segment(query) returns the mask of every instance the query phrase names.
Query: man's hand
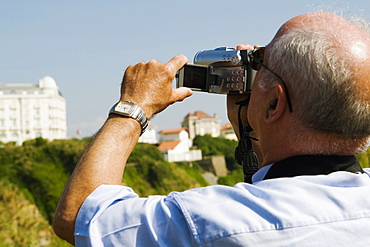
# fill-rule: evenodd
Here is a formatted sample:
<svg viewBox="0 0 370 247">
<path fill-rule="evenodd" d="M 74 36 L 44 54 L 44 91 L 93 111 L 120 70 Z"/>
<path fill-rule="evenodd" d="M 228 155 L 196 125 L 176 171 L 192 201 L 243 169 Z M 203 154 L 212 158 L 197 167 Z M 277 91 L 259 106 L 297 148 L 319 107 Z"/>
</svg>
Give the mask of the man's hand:
<svg viewBox="0 0 370 247">
<path fill-rule="evenodd" d="M 167 63 L 161 63 L 156 60 L 153 60 L 148 63 L 141 62 L 135 65 L 132 65 L 127 68 L 124 75 L 121 88 L 121 100 L 130 101 L 138 105 L 144 112 L 147 118 L 150 119 L 155 114 L 163 110 L 170 105 L 178 101 L 181 101 L 192 95 L 192 91 L 187 88 L 182 88 L 172 89 L 172 83 L 177 71 L 183 67 L 188 61 L 184 55 L 179 55 L 174 57 Z"/>
</svg>

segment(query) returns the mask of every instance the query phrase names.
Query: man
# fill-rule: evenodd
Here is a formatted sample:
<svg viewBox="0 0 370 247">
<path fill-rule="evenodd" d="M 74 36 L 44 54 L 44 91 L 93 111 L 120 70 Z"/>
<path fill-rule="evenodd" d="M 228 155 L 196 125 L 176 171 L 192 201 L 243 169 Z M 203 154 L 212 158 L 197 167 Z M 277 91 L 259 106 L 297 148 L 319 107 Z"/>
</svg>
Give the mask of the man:
<svg viewBox="0 0 370 247">
<path fill-rule="evenodd" d="M 258 156 L 260 169 L 253 178 L 253 184 L 239 183 L 233 187 L 221 186 L 211 186 L 163 196 L 140 198 L 129 188 L 120 186 L 125 163 L 146 124 L 141 115 L 139 121 L 113 112 L 79 161 L 62 196 L 55 215 L 54 228 L 57 234 L 71 243 L 81 246 L 370 246 L 370 240 L 370 177 L 370 171 L 361 169 L 354 156 L 367 148 L 370 136 L 370 38 L 365 31 L 341 17 L 328 13 L 311 13 L 292 18 L 281 27 L 272 41 L 266 48 L 264 58 L 255 79 L 248 108 L 242 110 L 243 125 L 251 125 L 254 148 Z M 171 84 L 177 70 L 187 63 L 187 59 L 180 55 L 165 64 L 154 61 L 131 66 L 126 70 L 121 89 L 121 101 L 131 101 L 138 105 L 148 119 L 174 102 L 183 100 L 192 94 L 188 88 L 172 89 Z M 234 103 L 246 97 L 228 95 L 228 112 L 229 118 L 237 130 L 238 108 Z M 238 49 L 251 48 L 247 45 L 240 45 Z"/>
</svg>

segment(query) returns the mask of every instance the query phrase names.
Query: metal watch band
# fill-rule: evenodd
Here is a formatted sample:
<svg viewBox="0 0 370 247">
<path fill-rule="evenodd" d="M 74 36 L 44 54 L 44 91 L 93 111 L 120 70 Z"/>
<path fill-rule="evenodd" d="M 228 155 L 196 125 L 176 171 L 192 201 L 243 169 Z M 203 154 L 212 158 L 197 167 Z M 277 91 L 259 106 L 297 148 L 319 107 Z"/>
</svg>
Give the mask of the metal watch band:
<svg viewBox="0 0 370 247">
<path fill-rule="evenodd" d="M 146 117 L 144 113 L 141 108 L 137 105 L 131 102 L 127 101 L 121 101 L 113 105 L 109 112 L 109 114 L 113 113 L 124 117 L 129 117 L 134 119 L 138 121 L 141 126 L 141 135 L 144 133 L 149 125 L 149 121 Z M 119 109 L 121 105 L 126 105 L 130 106 L 130 113 L 128 113 L 121 111 L 117 109 L 117 106 L 120 106 L 118 107 Z"/>
</svg>

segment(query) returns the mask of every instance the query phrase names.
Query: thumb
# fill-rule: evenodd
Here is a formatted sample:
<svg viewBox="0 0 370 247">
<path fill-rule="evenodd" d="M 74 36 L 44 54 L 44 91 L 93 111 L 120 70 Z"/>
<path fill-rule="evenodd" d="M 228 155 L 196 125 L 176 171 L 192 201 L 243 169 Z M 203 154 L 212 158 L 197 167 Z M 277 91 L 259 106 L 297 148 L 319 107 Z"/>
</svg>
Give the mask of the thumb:
<svg viewBox="0 0 370 247">
<path fill-rule="evenodd" d="M 181 88 L 173 89 L 172 97 L 173 103 L 175 102 L 182 101 L 186 98 L 192 95 L 193 93 L 191 89 L 184 87 L 179 87 Z"/>
</svg>

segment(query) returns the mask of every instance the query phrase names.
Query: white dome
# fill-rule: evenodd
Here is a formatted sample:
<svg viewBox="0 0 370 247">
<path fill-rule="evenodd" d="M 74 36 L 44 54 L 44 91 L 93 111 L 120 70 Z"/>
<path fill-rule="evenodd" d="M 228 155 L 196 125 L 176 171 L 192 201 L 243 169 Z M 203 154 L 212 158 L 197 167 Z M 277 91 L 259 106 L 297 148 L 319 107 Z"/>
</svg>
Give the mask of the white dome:
<svg viewBox="0 0 370 247">
<path fill-rule="evenodd" d="M 39 87 L 41 88 L 58 89 L 58 88 L 55 81 L 52 77 L 48 76 L 44 76 L 46 77 L 39 79 Z"/>
</svg>

